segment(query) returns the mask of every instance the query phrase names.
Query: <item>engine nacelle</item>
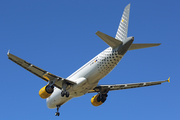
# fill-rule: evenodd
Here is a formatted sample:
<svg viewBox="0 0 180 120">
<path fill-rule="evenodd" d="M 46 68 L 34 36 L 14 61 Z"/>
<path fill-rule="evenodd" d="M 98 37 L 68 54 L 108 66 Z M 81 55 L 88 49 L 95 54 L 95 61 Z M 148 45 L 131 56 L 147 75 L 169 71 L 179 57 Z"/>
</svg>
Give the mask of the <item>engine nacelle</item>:
<svg viewBox="0 0 180 120">
<path fill-rule="evenodd" d="M 51 86 L 47 85 L 45 86 L 39 90 L 39 96 L 44 99 L 48 98 L 53 92 L 54 90 L 54 86 Z"/>
<path fill-rule="evenodd" d="M 102 95 L 104 94 L 102 94 L 100 99 L 100 94 L 98 94 L 96 95 L 91 98 L 91 102 L 93 106 L 99 106 L 105 102 L 106 100 L 107 94 Z"/>
</svg>

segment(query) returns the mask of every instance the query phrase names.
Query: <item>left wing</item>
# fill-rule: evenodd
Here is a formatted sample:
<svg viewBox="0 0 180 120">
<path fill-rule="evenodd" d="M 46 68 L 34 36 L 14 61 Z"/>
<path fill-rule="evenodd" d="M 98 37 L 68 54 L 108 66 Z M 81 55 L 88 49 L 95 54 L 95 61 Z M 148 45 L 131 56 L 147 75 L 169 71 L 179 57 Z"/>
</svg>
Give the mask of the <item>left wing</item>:
<svg viewBox="0 0 180 120">
<path fill-rule="evenodd" d="M 109 92 L 110 91 L 116 90 L 120 90 L 134 88 L 143 87 L 147 86 L 158 85 L 165 82 L 170 82 L 170 78 L 168 78 L 168 80 L 161 81 L 149 82 L 135 83 L 126 84 L 122 84 L 108 85 L 102 85 L 96 86 L 92 91 L 91 89 L 88 93 L 100 92 L 105 93 Z"/>
<path fill-rule="evenodd" d="M 47 82 L 51 82 L 52 83 L 53 81 L 54 86 L 58 87 L 58 88 L 62 89 L 62 86 L 63 82 L 64 82 L 69 85 L 77 84 L 74 82 L 61 77 L 55 75 L 50 73 L 49 72 L 42 69 L 22 59 L 8 52 L 7 54 L 9 59 L 11 60 L 25 69 L 37 76 L 41 78 Z"/>
</svg>

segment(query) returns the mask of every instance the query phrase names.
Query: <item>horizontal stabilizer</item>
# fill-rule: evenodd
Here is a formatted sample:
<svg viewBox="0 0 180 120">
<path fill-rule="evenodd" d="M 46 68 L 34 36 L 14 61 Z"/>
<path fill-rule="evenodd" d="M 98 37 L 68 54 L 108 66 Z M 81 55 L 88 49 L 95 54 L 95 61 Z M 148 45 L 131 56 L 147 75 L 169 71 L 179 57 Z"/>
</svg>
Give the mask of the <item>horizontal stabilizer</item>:
<svg viewBox="0 0 180 120">
<path fill-rule="evenodd" d="M 121 45 L 123 43 L 121 41 L 114 38 L 99 31 L 97 31 L 96 34 L 98 36 L 111 47 L 114 48 L 115 48 Z"/>
<path fill-rule="evenodd" d="M 128 49 L 131 50 L 140 49 L 145 48 L 158 46 L 162 43 L 155 43 L 153 44 L 132 44 L 130 48 Z"/>
</svg>

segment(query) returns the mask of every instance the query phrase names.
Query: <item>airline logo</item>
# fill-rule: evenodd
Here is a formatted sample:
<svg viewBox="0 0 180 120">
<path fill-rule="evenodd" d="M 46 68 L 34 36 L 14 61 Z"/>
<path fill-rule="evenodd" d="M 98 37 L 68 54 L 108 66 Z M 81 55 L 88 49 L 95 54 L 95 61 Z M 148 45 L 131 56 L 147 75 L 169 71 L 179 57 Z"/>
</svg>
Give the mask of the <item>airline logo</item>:
<svg viewBox="0 0 180 120">
<path fill-rule="evenodd" d="M 122 22 L 124 22 L 124 19 L 122 19 Z"/>
</svg>

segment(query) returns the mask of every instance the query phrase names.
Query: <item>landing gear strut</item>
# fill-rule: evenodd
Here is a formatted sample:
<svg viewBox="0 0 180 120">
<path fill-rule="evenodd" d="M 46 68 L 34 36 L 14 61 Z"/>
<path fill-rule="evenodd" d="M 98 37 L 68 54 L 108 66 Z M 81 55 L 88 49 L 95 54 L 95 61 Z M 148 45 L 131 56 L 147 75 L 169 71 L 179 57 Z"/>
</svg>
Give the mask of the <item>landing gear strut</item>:
<svg viewBox="0 0 180 120">
<path fill-rule="evenodd" d="M 60 105 L 57 105 L 57 113 L 56 111 L 55 116 L 59 116 L 60 115 L 59 111 Z"/>
<path fill-rule="evenodd" d="M 69 85 L 65 82 L 63 82 L 62 84 L 63 92 L 62 90 L 61 95 L 63 98 L 65 94 L 66 97 L 69 97 L 69 93 L 70 92 L 66 91 L 66 89 L 68 86 Z"/>
</svg>

